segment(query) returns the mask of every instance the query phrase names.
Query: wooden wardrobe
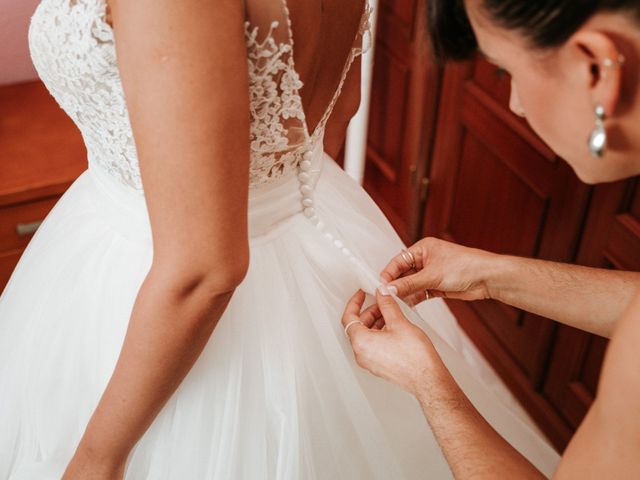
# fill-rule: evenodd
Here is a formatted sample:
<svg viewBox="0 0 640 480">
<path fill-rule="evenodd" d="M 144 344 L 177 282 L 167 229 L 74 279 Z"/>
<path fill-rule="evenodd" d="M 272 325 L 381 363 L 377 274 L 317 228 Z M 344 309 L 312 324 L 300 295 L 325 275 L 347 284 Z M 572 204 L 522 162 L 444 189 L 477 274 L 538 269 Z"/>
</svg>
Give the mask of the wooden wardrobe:
<svg viewBox="0 0 640 480">
<path fill-rule="evenodd" d="M 497 252 L 600 267 L 640 271 L 640 197 L 636 179 L 594 187 L 582 185 L 568 165 L 548 148 L 523 121 L 509 111 L 510 78 L 504 72 L 482 60 L 438 67 L 431 59 L 428 39 L 425 33 L 425 0 L 381 0 L 376 48 L 374 80 L 364 185 L 392 222 L 407 244 L 427 235 Z M 562 451 L 593 401 L 607 340 L 492 301 L 470 302 L 448 302 L 460 323 L 558 450 Z"/>
</svg>

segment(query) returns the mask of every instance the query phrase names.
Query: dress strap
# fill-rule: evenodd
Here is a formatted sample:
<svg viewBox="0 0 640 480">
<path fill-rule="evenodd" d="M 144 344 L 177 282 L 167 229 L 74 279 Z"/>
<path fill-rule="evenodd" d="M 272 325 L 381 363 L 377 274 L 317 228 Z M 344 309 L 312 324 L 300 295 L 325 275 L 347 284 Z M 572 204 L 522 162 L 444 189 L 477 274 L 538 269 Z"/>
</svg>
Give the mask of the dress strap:
<svg viewBox="0 0 640 480">
<path fill-rule="evenodd" d="M 289 38 L 290 44 L 293 50 L 294 41 L 293 36 L 292 24 L 290 12 L 288 5 L 287 0 L 281 0 L 284 13 L 287 24 Z"/>
<path fill-rule="evenodd" d="M 365 0 L 364 8 L 362 14 L 358 31 L 354 39 L 353 44 L 348 57 L 345 63 L 340 80 L 331 101 L 327 107 L 323 116 L 313 132 L 312 137 L 316 137 L 321 135 L 326 125 L 341 94 L 349 72 L 354 61 L 357 56 L 362 54 L 368 50 L 371 39 L 371 29 L 370 20 L 372 9 L 369 4 L 368 0 Z M 356 46 L 357 41 L 363 42 L 360 47 Z M 370 42 L 365 45 L 365 41 Z"/>
<path fill-rule="evenodd" d="M 314 141 L 322 134 L 327 122 L 333 111 L 342 92 L 347 76 L 355 58 L 363 53 L 368 49 L 368 45 L 365 45 L 365 41 L 371 42 L 371 29 L 370 20 L 372 9 L 369 4 L 369 0 L 365 0 L 359 27 L 348 56 L 342 71 L 338 85 L 331 100 L 319 122 L 315 127 L 313 132 L 310 132 L 306 119 L 303 121 L 307 138 Z M 292 24 L 289 6 L 286 0 L 281 0 L 284 14 L 287 24 L 290 46 L 291 46 L 290 59 L 291 64 L 296 72 L 294 56 L 294 41 Z M 363 45 L 359 47 L 355 45 L 358 41 L 362 41 Z"/>
</svg>

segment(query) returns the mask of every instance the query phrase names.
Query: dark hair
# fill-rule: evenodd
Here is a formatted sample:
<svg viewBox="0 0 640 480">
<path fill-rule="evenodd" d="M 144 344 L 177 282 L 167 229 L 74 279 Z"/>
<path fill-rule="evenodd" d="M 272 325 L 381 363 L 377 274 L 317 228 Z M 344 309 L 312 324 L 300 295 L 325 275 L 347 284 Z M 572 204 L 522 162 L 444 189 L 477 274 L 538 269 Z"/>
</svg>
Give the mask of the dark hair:
<svg viewBox="0 0 640 480">
<path fill-rule="evenodd" d="M 537 48 L 551 48 L 561 45 L 573 35 L 591 16 L 600 11 L 619 11 L 626 10 L 640 18 L 640 0 L 482 0 L 483 6 L 490 19 L 504 28 L 517 30 Z M 433 46 L 436 57 L 441 60 L 451 59 L 458 60 L 471 58 L 478 46 L 465 9 L 464 0 L 428 0 L 428 23 Z"/>
</svg>

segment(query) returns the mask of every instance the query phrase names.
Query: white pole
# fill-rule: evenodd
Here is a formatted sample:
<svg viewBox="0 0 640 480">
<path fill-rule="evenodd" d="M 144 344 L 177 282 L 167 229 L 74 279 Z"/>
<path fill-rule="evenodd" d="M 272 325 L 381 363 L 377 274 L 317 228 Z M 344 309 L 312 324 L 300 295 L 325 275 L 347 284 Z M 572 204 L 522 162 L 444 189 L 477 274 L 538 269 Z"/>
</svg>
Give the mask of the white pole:
<svg viewBox="0 0 640 480">
<path fill-rule="evenodd" d="M 373 8 L 373 12 L 371 20 L 372 24 L 371 39 L 371 48 L 363 55 L 362 62 L 361 97 L 362 101 L 358 111 L 351 121 L 347 131 L 345 150 L 345 171 L 357 181 L 362 184 L 365 169 L 368 123 L 369 116 L 374 60 L 374 52 L 379 0 L 370 0 L 370 4 Z"/>
</svg>

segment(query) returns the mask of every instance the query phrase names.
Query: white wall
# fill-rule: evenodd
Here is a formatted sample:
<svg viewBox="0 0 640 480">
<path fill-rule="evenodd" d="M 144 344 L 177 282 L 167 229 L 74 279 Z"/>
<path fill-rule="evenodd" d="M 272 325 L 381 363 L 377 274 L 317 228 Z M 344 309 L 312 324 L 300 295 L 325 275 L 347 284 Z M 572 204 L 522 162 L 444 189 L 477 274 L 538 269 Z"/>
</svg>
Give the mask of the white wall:
<svg viewBox="0 0 640 480">
<path fill-rule="evenodd" d="M 356 115 L 351 122 L 347 134 L 345 153 L 345 171 L 361 184 L 363 180 L 366 157 L 366 144 L 368 127 L 374 59 L 374 50 L 379 0 L 370 0 L 370 4 L 373 9 L 371 40 L 371 49 L 363 56 L 362 63 L 362 102 Z"/>
</svg>

